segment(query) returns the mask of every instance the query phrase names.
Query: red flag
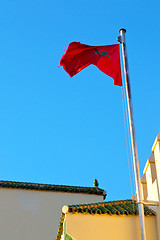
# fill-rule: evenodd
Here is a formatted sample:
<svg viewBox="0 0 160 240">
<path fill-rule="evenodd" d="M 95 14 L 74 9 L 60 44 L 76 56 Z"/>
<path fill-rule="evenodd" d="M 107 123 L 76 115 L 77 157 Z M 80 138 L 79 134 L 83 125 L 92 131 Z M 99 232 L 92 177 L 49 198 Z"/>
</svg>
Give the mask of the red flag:
<svg viewBox="0 0 160 240">
<path fill-rule="evenodd" d="M 75 75 L 80 71 L 91 64 L 93 64 L 99 68 L 100 70 L 114 79 L 114 84 L 117 85 L 122 86 L 121 71 L 120 63 L 120 59 L 119 44 L 110 45 L 102 46 L 91 46 L 84 44 L 79 43 L 81 42 L 74 42 L 70 43 L 65 53 L 62 57 L 60 61 L 60 64 L 70 76 L 71 78 Z"/>
</svg>

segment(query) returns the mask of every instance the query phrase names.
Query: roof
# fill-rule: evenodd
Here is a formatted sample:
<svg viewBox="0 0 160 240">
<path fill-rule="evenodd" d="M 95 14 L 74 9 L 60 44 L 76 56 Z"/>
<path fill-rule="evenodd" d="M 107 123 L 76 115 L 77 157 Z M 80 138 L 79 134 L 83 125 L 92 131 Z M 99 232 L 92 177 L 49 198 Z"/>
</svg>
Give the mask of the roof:
<svg viewBox="0 0 160 240">
<path fill-rule="evenodd" d="M 125 200 L 113 201 L 103 202 L 86 204 L 74 205 L 64 206 L 62 210 L 64 214 L 68 212 L 71 213 L 80 213 L 87 214 L 85 213 L 94 214 L 100 214 L 119 215 L 138 215 L 138 205 L 136 201 L 129 199 L 130 200 Z M 144 207 L 144 213 L 146 216 L 155 215 L 156 215 L 154 211 L 145 206 Z"/>
<path fill-rule="evenodd" d="M 95 187 L 86 187 L 74 186 L 58 185 L 46 184 L 32 183 L 22 182 L 4 181 L 0 181 L 0 188 L 8 188 L 17 189 L 34 190 L 48 191 L 59 192 L 77 193 L 86 194 L 102 195 L 105 199 L 106 194 L 106 191 L 102 189 Z"/>
<path fill-rule="evenodd" d="M 95 215 L 93 214 L 106 215 L 134 215 L 138 215 L 138 205 L 136 201 L 129 199 L 125 200 L 111 201 L 106 202 L 102 202 L 86 204 L 72 205 L 64 206 L 62 210 L 62 216 L 60 220 L 59 229 L 58 231 L 56 240 L 60 240 L 63 232 L 63 223 L 65 218 L 65 214 L 67 213 L 71 213 L 76 214 L 76 213 L 85 214 L 90 214 Z M 155 216 L 156 214 L 155 212 L 146 206 L 144 206 L 144 212 L 145 216 Z"/>
</svg>

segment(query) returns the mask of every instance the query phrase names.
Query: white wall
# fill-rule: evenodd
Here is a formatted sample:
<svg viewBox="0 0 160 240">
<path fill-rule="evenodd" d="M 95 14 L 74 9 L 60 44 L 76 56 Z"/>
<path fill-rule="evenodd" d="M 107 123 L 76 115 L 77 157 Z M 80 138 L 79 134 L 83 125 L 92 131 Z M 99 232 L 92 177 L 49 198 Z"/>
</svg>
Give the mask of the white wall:
<svg viewBox="0 0 160 240">
<path fill-rule="evenodd" d="M 8 189 L 0 188 L 0 240 L 55 240 L 57 234 L 59 223 L 60 218 L 62 213 L 62 206 L 66 205 L 95 202 L 99 202 L 103 201 L 103 196 L 88 194 L 66 193 L 60 192 L 38 191 L 30 190 Z"/>
</svg>

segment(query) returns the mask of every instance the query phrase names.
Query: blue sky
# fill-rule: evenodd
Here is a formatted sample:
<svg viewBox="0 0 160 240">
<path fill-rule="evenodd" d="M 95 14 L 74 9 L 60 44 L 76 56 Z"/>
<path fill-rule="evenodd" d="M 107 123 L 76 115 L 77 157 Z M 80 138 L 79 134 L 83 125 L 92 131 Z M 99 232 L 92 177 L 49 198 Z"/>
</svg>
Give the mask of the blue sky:
<svg viewBox="0 0 160 240">
<path fill-rule="evenodd" d="M 127 29 L 126 35 L 132 92 L 136 132 L 141 174 L 146 161 L 150 154 L 153 142 L 160 129 L 159 93 L 160 85 L 159 76 L 160 48 L 159 18 L 160 4 L 158 0 L 148 1 L 119 1 L 87 0 L 73 1 L 29 0 L 25 1 L 15 0 L 0 1 L 0 133 L 0 179 L 5 180 L 22 181 L 57 184 L 85 186 L 92 186 L 95 176 L 98 180 L 101 188 L 105 189 L 108 194 L 107 200 L 130 198 L 131 195 L 125 137 L 121 88 L 113 85 L 113 80 L 93 66 L 88 67 L 72 78 L 61 68 L 58 68 L 60 59 L 70 42 L 75 41 L 91 45 L 100 45 L 115 44 L 119 35 L 119 29 L 123 27 Z"/>
</svg>

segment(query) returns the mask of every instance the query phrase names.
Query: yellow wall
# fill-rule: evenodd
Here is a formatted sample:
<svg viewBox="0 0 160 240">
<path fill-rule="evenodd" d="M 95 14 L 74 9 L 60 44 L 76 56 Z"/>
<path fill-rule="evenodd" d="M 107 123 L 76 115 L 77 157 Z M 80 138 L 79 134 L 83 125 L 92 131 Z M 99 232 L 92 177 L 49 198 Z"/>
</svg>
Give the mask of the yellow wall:
<svg viewBox="0 0 160 240">
<path fill-rule="evenodd" d="M 103 201 L 103 197 L 101 196 L 85 194 L 77 194 L 58 192 L 40 191 L 28 190 L 8 189 L 0 188 L 0 240 L 55 240 L 56 238 L 58 228 L 60 219 L 62 206 L 66 204 L 75 204 L 93 202 Z"/>
<path fill-rule="evenodd" d="M 141 240 L 141 236 L 139 220 L 139 216 L 132 216 L 102 215 L 94 214 L 96 215 L 86 214 L 76 214 L 66 213 L 66 232 L 71 236 L 77 240 Z M 157 235 L 156 220 L 155 216 L 146 216 L 145 219 L 147 234 L 147 240 L 158 240 Z"/>
<path fill-rule="evenodd" d="M 159 205 L 157 207 L 156 211 L 157 215 L 157 219 L 158 233 L 158 238 L 159 236 L 158 240 L 160 240 L 160 131 L 156 138 L 152 148 L 152 153 L 154 154 L 155 162 L 156 169 L 157 175 L 157 187 L 158 197 Z"/>
<path fill-rule="evenodd" d="M 157 181 L 157 174 L 156 167 L 155 163 L 154 154 L 151 154 L 147 161 L 143 172 L 144 174 L 141 181 L 142 182 L 144 199 L 146 201 L 158 201 Z M 142 180 L 145 176 L 146 182 Z"/>
</svg>

